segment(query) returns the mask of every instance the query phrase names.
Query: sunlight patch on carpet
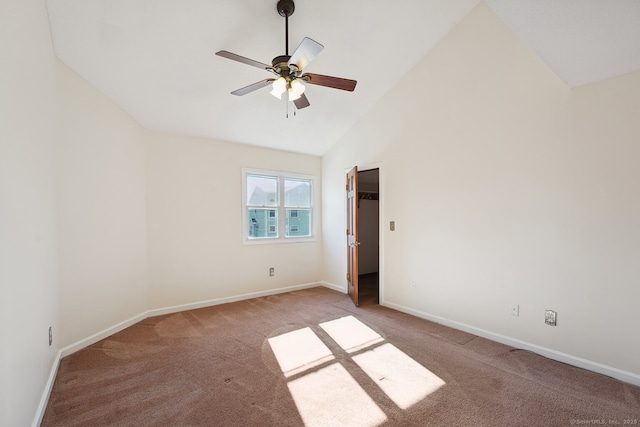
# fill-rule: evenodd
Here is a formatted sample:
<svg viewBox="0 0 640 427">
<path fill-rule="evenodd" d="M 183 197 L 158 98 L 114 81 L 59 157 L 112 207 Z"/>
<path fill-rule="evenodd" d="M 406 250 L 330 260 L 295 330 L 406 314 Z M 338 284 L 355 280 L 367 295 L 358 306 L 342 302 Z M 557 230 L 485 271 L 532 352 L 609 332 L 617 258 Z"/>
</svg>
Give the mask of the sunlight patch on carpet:
<svg viewBox="0 0 640 427">
<path fill-rule="evenodd" d="M 347 316 L 332 321 L 321 323 L 320 327 L 325 330 L 338 345 L 348 353 L 352 353 L 372 345 L 383 341 L 383 338 L 377 333 L 354 317 L 352 316 Z"/>
<path fill-rule="evenodd" d="M 330 350 L 316 335 L 310 328 L 306 327 L 274 337 L 267 339 L 270 345 L 282 371 L 286 378 L 314 367 L 322 364 L 335 358 Z"/>
<path fill-rule="evenodd" d="M 358 365 L 385 393 L 400 408 L 405 410 L 445 384 L 443 380 L 421 365 L 389 342 L 360 354 L 351 357 Z"/>
<path fill-rule="evenodd" d="M 347 371 L 342 365 L 335 363 L 289 382 L 288 386 L 299 413 L 306 427 L 327 426 L 355 426 L 372 427 L 380 425 L 386 421 L 387 417 L 366 392 Z"/>
<path fill-rule="evenodd" d="M 373 399 L 378 392 L 370 395 L 348 370 L 346 365 L 339 363 L 324 364 L 336 358 L 331 351 L 310 328 L 307 327 L 267 339 L 284 375 L 288 378 L 300 374 L 305 374 L 297 378 L 291 378 L 287 386 L 306 427 L 344 425 L 355 425 L 369 427 L 379 426 L 387 421 L 387 416 Z M 379 334 L 353 316 L 346 316 L 319 325 L 378 387 L 401 409 L 406 410 L 446 384 L 443 380 L 396 347 L 387 341 Z"/>
</svg>

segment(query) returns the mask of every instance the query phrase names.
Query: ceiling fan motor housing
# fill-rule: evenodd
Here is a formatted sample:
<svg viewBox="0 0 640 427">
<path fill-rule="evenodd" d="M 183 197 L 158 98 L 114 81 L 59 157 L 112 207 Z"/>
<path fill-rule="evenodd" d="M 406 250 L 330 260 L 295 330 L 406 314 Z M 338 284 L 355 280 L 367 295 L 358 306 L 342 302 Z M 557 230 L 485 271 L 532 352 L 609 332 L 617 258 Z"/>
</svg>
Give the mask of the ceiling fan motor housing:
<svg viewBox="0 0 640 427">
<path fill-rule="evenodd" d="M 288 68 L 287 64 L 291 56 L 287 55 L 276 56 L 272 61 L 272 66 L 277 69 L 277 68 L 281 67 L 282 69 L 283 63 L 285 68 Z"/>
<path fill-rule="evenodd" d="M 276 57 L 272 60 L 273 72 L 289 81 L 300 77 L 301 72 L 295 64 L 290 64 L 288 63 L 291 56 L 287 55 L 283 55 Z"/>
</svg>

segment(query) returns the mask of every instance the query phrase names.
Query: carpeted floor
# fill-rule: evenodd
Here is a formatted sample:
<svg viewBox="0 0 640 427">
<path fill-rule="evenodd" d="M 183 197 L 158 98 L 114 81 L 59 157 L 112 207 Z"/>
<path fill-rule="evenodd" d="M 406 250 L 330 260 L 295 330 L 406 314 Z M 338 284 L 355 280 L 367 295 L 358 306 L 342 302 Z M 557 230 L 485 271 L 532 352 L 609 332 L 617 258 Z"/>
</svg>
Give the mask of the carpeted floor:
<svg viewBox="0 0 640 427">
<path fill-rule="evenodd" d="M 640 388 L 603 376 L 541 357 L 373 304 L 355 307 L 346 295 L 321 287 L 150 318 L 61 360 L 42 426 L 473 426 L 501 426 L 636 425 L 640 422 Z"/>
</svg>

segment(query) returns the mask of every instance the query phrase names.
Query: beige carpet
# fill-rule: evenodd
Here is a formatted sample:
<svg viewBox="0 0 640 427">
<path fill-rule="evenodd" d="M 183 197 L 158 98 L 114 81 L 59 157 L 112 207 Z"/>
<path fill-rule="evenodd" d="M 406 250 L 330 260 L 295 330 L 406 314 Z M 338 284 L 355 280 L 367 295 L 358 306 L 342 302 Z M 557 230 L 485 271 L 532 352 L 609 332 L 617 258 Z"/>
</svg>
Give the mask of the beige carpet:
<svg viewBox="0 0 640 427">
<path fill-rule="evenodd" d="M 640 421 L 640 388 L 625 383 L 375 305 L 355 307 L 346 295 L 321 287 L 151 318 L 61 360 L 42 426 L 494 426 L 637 425 Z"/>
</svg>

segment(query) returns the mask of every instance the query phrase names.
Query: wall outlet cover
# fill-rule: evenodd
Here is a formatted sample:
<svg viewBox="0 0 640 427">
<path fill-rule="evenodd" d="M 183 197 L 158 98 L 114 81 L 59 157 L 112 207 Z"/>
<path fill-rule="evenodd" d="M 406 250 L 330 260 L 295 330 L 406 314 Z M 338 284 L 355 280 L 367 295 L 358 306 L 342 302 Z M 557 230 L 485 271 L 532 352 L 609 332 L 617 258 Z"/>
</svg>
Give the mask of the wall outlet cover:
<svg viewBox="0 0 640 427">
<path fill-rule="evenodd" d="M 555 311 L 551 310 L 545 310 L 545 323 L 548 325 L 552 326 L 556 326 L 556 322 L 557 314 Z"/>
</svg>

